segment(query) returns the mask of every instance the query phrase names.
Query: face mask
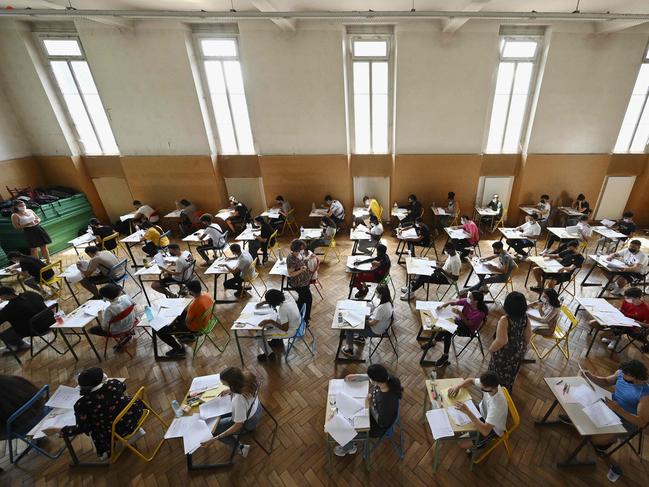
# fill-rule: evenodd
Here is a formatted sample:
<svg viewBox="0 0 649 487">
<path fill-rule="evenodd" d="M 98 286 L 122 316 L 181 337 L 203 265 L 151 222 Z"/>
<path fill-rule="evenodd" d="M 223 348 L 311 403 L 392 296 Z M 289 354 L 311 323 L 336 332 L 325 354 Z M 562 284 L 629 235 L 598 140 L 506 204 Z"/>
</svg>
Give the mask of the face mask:
<svg viewBox="0 0 649 487">
<path fill-rule="evenodd" d="M 635 254 L 637 254 L 639 251 L 639 249 L 637 249 L 629 248 L 630 253 Z"/>
</svg>

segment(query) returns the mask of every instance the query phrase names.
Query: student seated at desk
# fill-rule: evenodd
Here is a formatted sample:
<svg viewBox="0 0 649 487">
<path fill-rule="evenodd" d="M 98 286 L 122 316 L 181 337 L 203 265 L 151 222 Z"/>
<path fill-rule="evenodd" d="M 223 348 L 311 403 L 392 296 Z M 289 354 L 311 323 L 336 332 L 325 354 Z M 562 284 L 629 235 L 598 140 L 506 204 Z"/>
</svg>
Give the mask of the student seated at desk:
<svg viewBox="0 0 649 487">
<path fill-rule="evenodd" d="M 475 444 L 471 439 L 463 439 L 458 442 L 458 446 L 470 453 L 473 449 L 480 450 L 488 446 L 490 442 L 505 433 L 509 411 L 507 400 L 503 392 L 498 375 L 492 371 L 486 371 L 478 378 L 465 379 L 461 384 L 449 388 L 448 392 L 449 398 L 456 398 L 461 389 L 466 389 L 474 385 L 481 389 L 483 396 L 478 408 L 482 418 L 477 418 L 463 402 L 459 402 L 455 407 L 468 416 L 480 436 L 479 442 Z"/>
<path fill-rule="evenodd" d="M 169 244 L 168 249 L 169 255 L 176 258 L 172 268 L 165 265 L 158 265 L 162 272 L 159 280 L 151 283 L 151 288 L 156 291 L 163 294 L 169 298 L 178 297 L 167 288 L 171 285 L 187 282 L 191 278 L 193 273 L 194 259 L 192 255 L 189 251 L 181 251 L 177 244 Z"/>
<path fill-rule="evenodd" d="M 392 319 L 393 312 L 393 308 L 390 291 L 387 285 L 382 284 L 377 287 L 376 292 L 379 298 L 379 303 L 376 307 L 372 301 L 371 306 L 371 314 L 367 317 L 363 331 L 356 333 L 358 337 L 354 338 L 355 332 L 351 330 L 346 331 L 346 346 L 341 350 L 345 355 L 354 356 L 353 344 L 354 340 L 360 340 L 363 344 L 366 337 L 380 337 L 388 328 Z"/>
<path fill-rule="evenodd" d="M 586 215 L 582 215 L 576 225 L 577 229 L 579 243 L 586 244 L 592 235 L 592 229 L 588 222 L 589 217 Z M 545 252 L 549 250 L 555 242 L 562 240 L 556 235 L 551 233 L 548 238 L 544 251 Z"/>
<path fill-rule="evenodd" d="M 494 194 L 491 201 L 486 205 L 487 208 L 495 212 L 496 212 L 496 218 L 499 218 L 502 214 L 503 209 L 503 205 L 501 201 L 499 200 L 499 196 L 498 194 Z M 488 219 L 491 217 L 484 217 Z"/>
<path fill-rule="evenodd" d="M 111 278 L 117 280 L 122 278 L 123 274 L 110 276 L 111 269 L 120 262 L 113 253 L 107 250 L 100 250 L 95 246 L 89 246 L 84 249 L 85 254 L 91 259 L 87 263 L 81 259 L 77 264 L 77 267 L 83 277 L 80 284 L 93 295 L 93 299 L 101 299 L 97 288 L 97 284 L 106 284 L 111 282 Z"/>
<path fill-rule="evenodd" d="M 557 284 L 569 282 L 572 277 L 574 272 L 582 266 L 585 260 L 583 255 L 578 252 L 579 243 L 575 240 L 571 240 L 564 246 L 559 247 L 557 253 L 551 254 L 545 254 L 545 257 L 550 259 L 559 260 L 562 267 L 556 272 L 549 273 L 544 271 L 539 267 L 534 268 L 532 272 L 538 285 L 530 287 L 530 290 L 540 292 L 542 288 L 543 277 L 545 276 L 545 287 L 550 288 L 554 288 Z"/>
<path fill-rule="evenodd" d="M 412 226 L 418 217 L 423 216 L 423 209 L 422 205 L 418 200 L 416 194 L 410 194 L 408 197 L 408 205 L 404 207 L 407 211 L 405 218 L 400 222 L 400 226 L 403 227 Z"/>
<path fill-rule="evenodd" d="M 371 255 L 371 254 L 376 246 L 380 241 L 384 231 L 384 228 L 381 222 L 375 215 L 371 214 L 369 218 L 369 232 L 370 240 L 362 240 L 358 241 L 358 251 L 366 255 Z"/>
<path fill-rule="evenodd" d="M 462 337 L 471 337 L 479 329 L 489 312 L 488 308 L 484 302 L 484 294 L 478 291 L 473 291 L 468 293 L 466 299 L 461 299 L 457 301 L 450 301 L 443 304 L 438 309 L 444 308 L 450 306 L 461 306 L 462 309 L 453 308 L 452 312 L 456 315 L 455 322 L 457 326 L 456 335 Z M 443 355 L 433 364 L 437 367 L 444 367 L 451 364 L 448 360 L 453 334 L 445 330 L 442 330 L 431 336 L 430 341 L 421 347 L 424 351 L 436 345 L 437 341 L 444 340 Z"/>
<path fill-rule="evenodd" d="M 369 217 L 374 216 L 379 220 L 381 219 L 382 215 L 383 209 L 375 198 L 371 198 L 367 196 L 363 196 L 363 203 L 364 207 L 368 209 L 369 213 Z M 359 216 L 354 218 L 353 226 L 354 228 L 358 225 L 366 224 L 365 223 L 367 217 L 361 217 Z"/>
<path fill-rule="evenodd" d="M 327 211 L 326 215 L 334 221 L 338 227 L 344 222 L 345 216 L 345 211 L 342 203 L 338 200 L 333 199 L 331 195 L 326 195 L 324 199 L 325 207 Z"/>
<path fill-rule="evenodd" d="M 538 217 L 535 215 L 526 215 L 524 224 L 515 228 L 515 230 L 521 234 L 525 238 L 521 239 L 507 239 L 506 243 L 515 250 L 517 254 L 522 256 L 523 260 L 527 258 L 528 253 L 525 249 L 533 247 L 541 232 L 541 227 L 537 221 Z"/>
<path fill-rule="evenodd" d="M 606 405 L 622 420 L 622 424 L 628 432 L 621 434 L 594 435 L 590 437 L 590 441 L 601 458 L 609 465 L 608 480 L 615 483 L 623 474 L 621 467 L 609 456 L 605 456 L 608 450 L 618 441 L 644 427 L 649 423 L 649 372 L 643 362 L 636 360 L 629 360 L 620 364 L 619 369 L 613 374 L 609 376 L 598 376 L 586 370 L 584 371 L 585 377 L 598 386 L 604 388 L 615 387 L 611 399 L 603 399 Z M 570 418 L 566 415 L 558 415 L 561 421 L 570 424 Z"/>
<path fill-rule="evenodd" d="M 415 220 L 415 224 L 414 227 L 417 233 L 417 237 L 413 239 L 406 240 L 407 246 L 412 257 L 416 257 L 416 251 L 415 247 L 418 246 L 423 248 L 427 248 L 431 245 L 432 239 L 430 228 L 426 225 L 421 217 L 417 217 Z"/>
<path fill-rule="evenodd" d="M 469 235 L 469 238 L 457 239 L 451 239 L 456 249 L 456 250 L 460 252 L 461 259 L 463 260 L 473 251 L 472 248 L 479 244 L 480 234 L 479 229 L 475 222 L 467 215 L 461 215 L 461 225 L 452 227 L 454 229 L 461 229 Z"/>
<path fill-rule="evenodd" d="M 557 291 L 552 288 L 546 288 L 543 292 L 539 300 L 528 305 L 528 318 L 537 323 L 541 323 L 543 326 L 532 327 L 532 332 L 539 335 L 547 337 L 552 337 L 560 317 L 561 311 L 561 303 Z M 540 316 L 529 314 L 530 309 L 534 309 L 538 310 Z"/>
<path fill-rule="evenodd" d="M 349 382 L 360 381 L 370 381 L 370 386 L 366 404 L 369 408 L 370 424 L 369 436 L 373 438 L 379 438 L 390 428 L 397 418 L 399 404 L 403 394 L 403 388 L 399 379 L 390 373 L 382 364 L 371 364 L 367 370 L 367 374 L 351 374 L 346 376 L 344 380 Z M 357 447 L 353 440 L 345 445 L 334 447 L 334 454 L 338 456 L 352 455 L 357 452 Z"/>
<path fill-rule="evenodd" d="M 387 254 L 387 247 L 383 244 L 376 245 L 376 255 L 368 259 L 356 261 L 356 264 L 360 264 L 371 263 L 371 270 L 355 273 L 352 279 L 352 285 L 358 289 L 354 296 L 357 300 L 365 297 L 370 290 L 365 283 L 370 282 L 380 282 L 389 272 L 391 264 L 390 260 Z"/>
<path fill-rule="evenodd" d="M 10 350 L 15 351 L 30 348 L 30 345 L 22 339 L 31 335 L 30 326 L 30 322 L 34 316 L 47 309 L 47 307 L 41 295 L 31 291 L 27 291 L 17 295 L 13 288 L 6 286 L 0 286 L 0 301 L 7 301 L 7 304 L 0 311 L 0 324 L 4 322 L 9 322 L 10 328 L 0 332 L 0 338 L 7 346 Z M 54 317 L 53 313 L 45 313 L 33 324 L 36 332 L 40 334 L 45 332 L 54 322 Z"/>
<path fill-rule="evenodd" d="M 41 389 L 31 382 L 24 378 L 16 375 L 0 375 L 0 389 L 2 393 L 0 396 L 0 436 L 6 439 L 8 432 L 6 428 L 7 420 L 36 394 Z M 42 410 L 47 399 L 41 397 L 37 402 L 24 413 L 17 417 L 11 426 L 13 433 L 17 433 L 25 435 L 30 431 L 36 422 L 42 415 Z"/>
<path fill-rule="evenodd" d="M 237 200 L 233 197 L 230 197 L 230 201 L 231 205 L 230 207 L 233 211 L 233 213 L 228 220 L 234 226 L 235 230 L 240 232 L 245 228 L 246 224 L 251 221 L 250 216 L 250 211 L 247 206 L 243 203 Z"/>
<path fill-rule="evenodd" d="M 156 333 L 159 338 L 172 348 L 164 355 L 174 358 L 184 358 L 186 354 L 185 349 L 182 343 L 187 342 L 191 343 L 196 339 L 194 333 L 198 332 L 207 326 L 211 317 L 211 311 L 213 308 L 214 302 L 209 294 L 202 291 L 201 283 L 197 280 L 193 280 L 187 283 L 187 289 L 192 299 L 186 310 L 169 325 L 164 327 Z M 176 335 L 180 335 L 177 340 Z"/>
<path fill-rule="evenodd" d="M 457 211 L 458 213 L 458 208 L 457 203 L 455 198 L 456 194 L 452 191 L 447 193 L 447 201 L 445 209 L 444 207 L 445 212 L 449 215 L 455 215 Z"/>
<path fill-rule="evenodd" d="M 60 432 L 60 437 L 71 437 L 85 432 L 92 439 L 99 460 L 107 460 L 111 455 L 112 445 L 112 424 L 115 419 L 131 401 L 131 397 L 127 394 L 125 383 L 117 379 L 109 379 L 101 368 L 94 367 L 83 371 L 77 378 L 81 396 L 74 405 L 76 425 L 72 426 L 65 426 Z M 133 434 L 144 411 L 144 404 L 140 401 L 136 401 L 116 425 L 115 432 L 123 437 Z M 141 427 L 128 441 L 132 444 L 145 435 L 145 431 Z"/>
<path fill-rule="evenodd" d="M 280 217 L 276 219 L 272 219 L 269 224 L 276 230 L 280 230 L 282 227 L 288 215 L 292 208 L 291 204 L 280 195 L 276 196 L 275 205 L 272 207 L 279 209 L 279 213 Z"/>
<path fill-rule="evenodd" d="M 164 230 L 158 225 L 154 225 L 147 221 L 145 221 L 140 224 L 141 229 L 145 230 L 141 240 L 145 242 L 142 248 L 143 252 L 152 258 L 162 249 L 167 247 L 169 244 L 169 238 L 164 234 Z"/>
<path fill-rule="evenodd" d="M 137 320 L 135 309 L 135 304 L 129 296 L 123 292 L 120 286 L 111 283 L 104 286 L 99 290 L 100 297 L 109 302 L 109 306 L 104 310 L 100 312 L 98 317 L 100 324 L 91 327 L 88 331 L 92 334 L 100 336 L 113 335 L 119 335 L 131 330 L 131 333 L 122 337 L 113 349 L 118 350 L 124 347 L 134 336 L 134 325 Z"/>
<path fill-rule="evenodd" d="M 308 251 L 315 252 L 318 247 L 325 247 L 329 246 L 331 239 L 335 237 L 338 228 L 336 222 L 331 218 L 327 216 L 324 216 L 321 221 L 320 226 L 322 230 L 322 234 L 320 238 L 311 241 L 308 245 Z"/>
<path fill-rule="evenodd" d="M 633 221 L 634 213 L 630 211 L 625 211 L 623 215 L 622 219 L 617 222 L 612 228 L 616 230 L 625 235 L 628 238 L 620 238 L 621 241 L 625 241 L 635 233 L 637 229 L 635 222 Z"/>
<path fill-rule="evenodd" d="M 309 324 L 312 302 L 312 294 L 310 290 L 310 284 L 313 277 L 313 273 L 309 268 L 309 259 L 317 258 L 314 253 L 308 252 L 305 255 L 306 245 L 303 240 L 295 239 L 290 243 L 290 254 L 286 257 L 287 273 L 287 280 L 288 286 L 298 294 L 297 306 L 300 311 L 305 304 L 305 321 Z"/>
<path fill-rule="evenodd" d="M 571 208 L 576 210 L 585 215 L 588 215 L 590 212 L 590 205 L 586 199 L 584 194 L 579 194 L 574 202 L 572 203 Z"/>
<path fill-rule="evenodd" d="M 209 214 L 205 214 L 200 217 L 200 223 L 204 230 L 200 238 L 201 242 L 205 242 L 205 244 L 199 245 L 196 249 L 199 255 L 203 258 L 204 262 L 200 264 L 203 267 L 208 267 L 212 261 L 209 257 L 208 251 L 224 250 L 226 246 L 226 238 L 225 231 L 222 226 L 214 222 L 216 218 Z"/>
<path fill-rule="evenodd" d="M 264 340 L 261 334 L 258 335 L 257 342 L 259 354 L 256 358 L 260 361 L 274 360 L 275 355 L 267 341 L 293 337 L 301 324 L 301 315 L 297 305 L 291 295 L 276 289 L 270 289 L 265 293 L 264 300 L 255 305 L 259 308 L 267 305 L 274 309 L 277 313 L 277 318 L 263 320 L 259 325 L 264 328 Z"/>
<path fill-rule="evenodd" d="M 486 278 L 478 274 L 479 282 L 473 286 L 464 289 L 459 295 L 465 295 L 467 292 L 480 290 L 485 293 L 488 292 L 487 284 L 498 283 L 503 283 L 507 282 L 516 265 L 512 257 L 504 250 L 503 242 L 497 241 L 492 244 L 493 255 L 485 258 L 480 259 L 488 268 L 493 269 L 494 274 Z M 496 264 L 490 261 L 497 259 Z"/>
<path fill-rule="evenodd" d="M 175 202 L 176 210 L 180 211 L 179 222 L 179 229 L 182 236 L 184 237 L 192 233 L 199 220 L 199 213 L 195 204 L 186 199 L 182 199 Z"/>
<path fill-rule="evenodd" d="M 409 301 L 414 297 L 414 293 L 425 284 L 441 284 L 439 285 L 450 284 L 458 280 L 461 270 L 462 265 L 459 254 L 456 251 L 452 243 L 448 242 L 445 246 L 443 252 L 447 257 L 443 264 L 437 261 L 437 266 L 431 276 L 423 275 L 417 276 L 417 279 L 410 284 L 410 288 L 406 287 L 401 288 L 402 296 L 399 298 L 403 301 Z"/>
<path fill-rule="evenodd" d="M 144 204 L 138 200 L 134 200 L 132 204 L 136 209 L 133 219 L 133 223 L 137 225 L 145 221 L 148 221 L 152 223 L 159 223 L 159 215 L 157 211 L 153 209 L 150 205 Z"/>
<path fill-rule="evenodd" d="M 252 278 L 255 272 L 253 258 L 247 250 L 241 248 L 240 244 L 231 244 L 230 249 L 236 259 L 236 264 L 233 268 L 226 263 L 224 265 L 233 276 L 229 279 L 225 280 L 224 284 L 224 288 L 227 289 L 235 290 L 235 296 L 241 298 L 245 292 L 243 288 L 243 280 Z"/>
<path fill-rule="evenodd" d="M 259 250 L 261 250 L 263 258 L 261 263 L 266 263 L 268 260 L 268 247 L 270 243 L 270 237 L 275 232 L 268 222 L 267 219 L 261 216 L 254 217 L 254 223 L 260 230 L 260 235 L 256 236 L 254 240 L 249 241 L 248 245 L 248 249 L 253 259 L 257 258 Z"/>
<path fill-rule="evenodd" d="M 539 202 L 533 210 L 534 214 L 538 215 L 539 223 L 543 226 L 547 226 L 551 211 L 550 197 L 546 194 L 542 194 L 540 198 Z"/>
<path fill-rule="evenodd" d="M 622 270 L 623 272 L 614 278 L 611 285 L 608 288 L 612 294 L 621 296 L 623 288 L 630 283 L 643 280 L 644 276 L 648 271 L 649 258 L 645 253 L 641 251 L 641 241 L 633 239 L 629 242 L 629 246 L 620 251 L 608 256 L 606 259 L 610 261 L 617 259 L 621 260 L 625 266 Z"/>
<path fill-rule="evenodd" d="M 40 293 L 44 292 L 40 285 L 41 269 L 47 265 L 47 264 L 37 258 L 30 255 L 29 256 L 17 251 L 8 251 L 6 254 L 7 258 L 14 264 L 17 264 L 21 267 L 18 276 L 19 281 Z M 44 279 L 49 279 L 53 277 L 54 271 L 51 269 L 42 274 Z"/>
<path fill-rule="evenodd" d="M 232 395 L 232 413 L 221 418 L 218 425 L 213 438 L 203 443 L 202 447 L 213 443 L 218 440 L 236 450 L 245 458 L 249 454 L 250 444 L 239 443 L 239 434 L 254 432 L 261 418 L 263 409 L 259 400 L 259 386 L 256 376 L 250 372 L 234 367 L 228 367 L 220 373 L 220 379 L 222 384 L 229 388 L 229 391 L 224 391 L 221 395 Z"/>
<path fill-rule="evenodd" d="M 113 250 L 117 247 L 118 243 L 116 238 L 104 242 L 106 238 L 114 234 L 116 230 L 112 226 L 108 225 L 102 225 L 98 219 L 94 218 L 89 221 L 89 222 L 93 235 L 95 235 L 97 243 L 97 246 L 106 250 Z"/>
</svg>

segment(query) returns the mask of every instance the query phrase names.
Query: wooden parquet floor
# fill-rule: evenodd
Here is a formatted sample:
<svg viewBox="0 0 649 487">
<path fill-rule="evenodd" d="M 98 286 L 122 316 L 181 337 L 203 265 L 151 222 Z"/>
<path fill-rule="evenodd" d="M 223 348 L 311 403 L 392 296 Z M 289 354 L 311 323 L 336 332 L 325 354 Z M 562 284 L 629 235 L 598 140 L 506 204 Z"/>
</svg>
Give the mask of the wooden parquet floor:
<svg viewBox="0 0 649 487">
<path fill-rule="evenodd" d="M 584 357 L 589 336 L 583 318 L 570 343 L 572 355 L 569 364 L 557 350 L 543 362 L 523 366 L 516 383 L 513 396 L 522 417 L 521 426 L 512 437 L 513 455 L 509 459 L 503 447 L 495 451 L 487 461 L 470 470 L 467 455 L 450 442 L 443 447 L 441 464 L 436 474 L 432 473 L 432 436 L 422 417 L 424 382 L 432 369 L 419 366 L 420 350 L 415 338 L 420 323 L 413 305 L 397 300 L 395 325 L 399 344 L 398 361 L 387 343 L 383 343 L 374 360 L 383 363 L 400 378 L 405 389 L 401 407 L 401 415 L 405 436 L 406 457 L 402 462 L 387 444 L 375 450 L 371 472 L 366 470 L 360 454 L 334 459 L 334 473 L 328 470 L 323 424 L 328 380 L 366 370 L 363 364 L 336 365 L 333 360 L 339 334 L 330 327 L 336 301 L 347 296 L 348 280 L 343 261 L 336 263 L 329 260 L 321 266 L 320 276 L 324 289 L 324 300 L 315 293 L 311 327 L 317 339 L 317 351 L 314 359 L 300 345 L 288 363 L 257 364 L 253 343 L 243 350 L 246 364 L 262 381 L 262 399 L 280 423 L 274 451 L 269 457 L 254 444 L 247 459 L 238 458 L 235 467 L 225 471 L 187 472 L 180 440 L 167 441 L 151 463 L 143 463 L 127 453 L 115 465 L 103 470 L 70 470 L 67 453 L 54 462 L 30 452 L 17 466 L 10 466 L 6 455 L 1 462 L 0 486 L 90 486 L 95 487 L 136 485 L 151 486 L 271 486 L 275 487 L 330 486 L 375 486 L 540 485 L 594 486 L 607 484 L 605 465 L 600 461 L 595 466 L 559 470 L 556 465 L 578 444 L 579 435 L 569 426 L 534 427 L 534 420 L 540 418 L 551 402 L 551 394 L 543 381 L 544 376 L 575 375 L 579 363 L 603 374 L 615 370 L 616 364 L 628 357 L 644 358 L 632 346 L 621 356 L 611 357 L 603 344 L 596 344 L 588 358 Z M 169 401 L 182 398 L 194 376 L 215 373 L 230 365 L 240 366 L 234 341 L 222 354 L 208 343 L 196 357 L 178 361 L 154 361 L 150 337 L 142 335 L 131 348 L 135 357 L 111 353 L 101 365 L 110 377 L 126 377 L 129 391 L 133 392 L 143 384 L 152 404 L 169 421 L 173 416 Z M 0 372 L 22 375 L 38 385 L 48 383 L 53 391 L 60 384 L 74 385 L 76 375 L 85 368 L 98 365 L 87 343 L 76 347 L 81 361 L 77 362 L 68 354 L 62 357 L 48 351 L 30 361 L 25 354 L 22 368 L 9 356 L 0 357 Z M 649 454 L 645 448 L 643 461 L 625 447 L 615 455 L 625 470 L 619 485 L 646 486 L 649 476 Z M 488 357 L 482 357 L 476 343 L 441 373 L 440 377 L 474 377 L 487 367 Z M 393 265 L 392 274 L 397 289 L 405 283 L 405 268 L 396 264 L 396 239 L 388 238 Z M 218 305 L 218 315 L 228 327 L 238 315 L 243 303 Z M 482 336 L 487 348 L 501 312 L 495 305 Z M 156 427 L 150 429 L 144 441 L 150 447 L 163 433 Z M 527 265 L 523 264 L 516 274 L 515 288 L 522 291 Z M 211 460 L 221 459 L 226 450 L 220 445 L 208 451 Z M 262 273 L 269 286 L 279 286 L 279 278 L 267 275 L 270 265 Z M 342 239 L 338 245 L 343 256 L 349 255 L 352 243 Z M 66 263 L 75 261 L 74 251 L 60 253 Z M 491 240 L 481 242 L 483 256 L 489 253 Z M 581 295 L 595 295 L 598 288 L 582 288 Z M 268 432 L 268 421 L 264 420 L 260 428 L 261 438 Z M 83 440 L 83 450 L 92 456 L 89 440 Z M 72 310 L 73 300 L 63 302 L 64 309 Z M 55 447 L 59 439 L 47 440 Z M 438 237 L 437 248 L 441 249 L 443 242 Z M 286 247 L 289 239 L 283 238 L 282 245 Z M 435 357 L 441 352 L 437 350 L 428 357 Z"/>
</svg>

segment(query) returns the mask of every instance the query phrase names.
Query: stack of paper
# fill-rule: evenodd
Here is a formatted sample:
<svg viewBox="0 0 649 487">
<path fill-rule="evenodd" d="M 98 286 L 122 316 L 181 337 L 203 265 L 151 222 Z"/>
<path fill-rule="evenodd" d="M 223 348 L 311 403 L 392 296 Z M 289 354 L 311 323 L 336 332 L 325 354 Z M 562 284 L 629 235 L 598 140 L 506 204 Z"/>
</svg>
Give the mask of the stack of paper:
<svg viewBox="0 0 649 487">
<path fill-rule="evenodd" d="M 329 434 L 339 445 L 344 446 L 356 437 L 356 430 L 351 422 L 340 414 L 335 414 L 325 425 L 325 432 Z"/>
<path fill-rule="evenodd" d="M 416 229 L 414 227 L 402 231 L 400 234 L 400 238 L 403 239 L 416 239 L 418 236 Z"/>
<path fill-rule="evenodd" d="M 166 439 L 182 437 L 183 441 L 185 454 L 190 454 L 197 450 L 203 442 L 210 440 L 212 437 L 211 429 L 206 422 L 197 415 L 191 415 L 174 419 L 164 437 Z"/>
<path fill-rule="evenodd" d="M 457 409 L 453 406 L 446 409 L 448 414 L 456 425 L 463 426 L 472 422 L 469 416 Z M 462 402 L 468 406 L 469 409 L 476 418 L 480 418 L 480 414 L 472 400 L 467 400 Z"/>
<path fill-rule="evenodd" d="M 71 387 L 63 385 L 60 385 L 54 394 L 49 399 L 46 404 L 47 407 L 66 409 L 73 409 L 75 404 L 80 397 L 80 391 L 78 387 Z"/>
<path fill-rule="evenodd" d="M 365 409 L 365 405 L 363 401 L 349 395 L 343 391 L 336 394 L 336 406 L 340 414 L 346 418 L 352 420 L 355 416 L 364 414 Z"/>
<path fill-rule="evenodd" d="M 202 392 L 219 387 L 221 384 L 220 378 L 220 374 L 212 374 L 210 375 L 194 377 L 190 386 L 189 393 L 192 394 Z"/>
<path fill-rule="evenodd" d="M 341 391 L 348 395 L 352 397 L 365 399 L 368 394 L 369 390 L 369 380 L 353 381 L 346 381 L 342 380 L 342 387 Z"/>
<path fill-rule="evenodd" d="M 468 235 L 464 230 L 460 229 L 452 229 L 448 231 L 448 232 L 451 239 L 463 239 L 467 238 Z"/>
<path fill-rule="evenodd" d="M 232 412 L 232 402 L 230 394 L 225 396 L 217 397 L 207 402 L 200 405 L 199 408 L 200 417 L 204 420 L 222 416 Z"/>
<path fill-rule="evenodd" d="M 343 320 L 347 323 L 354 328 L 361 327 L 365 324 L 365 314 L 356 310 L 344 310 L 342 313 Z"/>
<path fill-rule="evenodd" d="M 348 300 L 342 300 L 337 303 L 337 308 L 340 310 L 356 310 L 360 312 L 369 312 L 368 304 L 364 301 L 352 300 L 346 299 Z"/>
<path fill-rule="evenodd" d="M 53 430 L 59 430 L 66 426 L 72 426 L 76 424 L 76 419 L 74 410 L 65 410 L 57 414 L 50 413 L 37 428 L 33 436 L 34 439 L 45 437 L 46 435 L 45 431 L 52 429 Z"/>
<path fill-rule="evenodd" d="M 597 401 L 592 404 L 583 408 L 583 411 L 598 428 L 602 428 L 622 424 L 621 419 L 609 408 L 601 401 Z"/>
<path fill-rule="evenodd" d="M 420 275 L 424 275 L 428 276 L 432 275 L 436 267 L 436 262 L 424 259 L 411 259 L 410 262 L 409 269 L 408 269 L 411 274 Z"/>
<path fill-rule="evenodd" d="M 434 438 L 437 441 L 439 438 L 455 436 L 450 423 L 449 418 L 445 410 L 440 408 L 427 411 L 426 416 Z"/>
</svg>

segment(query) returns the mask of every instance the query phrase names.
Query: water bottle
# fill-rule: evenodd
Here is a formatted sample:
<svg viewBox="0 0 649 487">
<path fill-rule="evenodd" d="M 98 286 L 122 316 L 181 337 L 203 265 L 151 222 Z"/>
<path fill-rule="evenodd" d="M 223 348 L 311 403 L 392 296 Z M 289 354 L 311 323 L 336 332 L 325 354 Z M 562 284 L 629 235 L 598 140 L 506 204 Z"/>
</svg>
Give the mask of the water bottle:
<svg viewBox="0 0 649 487">
<path fill-rule="evenodd" d="M 432 380 L 435 381 L 437 380 L 437 375 L 436 368 L 433 368 L 430 375 Z"/>
<path fill-rule="evenodd" d="M 146 305 L 144 309 L 144 313 L 148 321 L 151 322 L 154 318 L 154 314 L 150 306 Z"/>
<path fill-rule="evenodd" d="M 300 228 L 300 236 L 302 237 L 304 234 L 304 228 L 302 225 Z"/>
<path fill-rule="evenodd" d="M 175 418 L 179 418 L 183 416 L 183 412 L 181 407 L 177 400 L 173 399 L 171 403 L 171 406 L 174 412 Z"/>
<path fill-rule="evenodd" d="M 65 313 L 63 310 L 58 310 L 54 315 L 55 320 L 56 324 L 61 325 L 62 325 L 64 321 Z"/>
</svg>

